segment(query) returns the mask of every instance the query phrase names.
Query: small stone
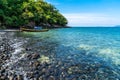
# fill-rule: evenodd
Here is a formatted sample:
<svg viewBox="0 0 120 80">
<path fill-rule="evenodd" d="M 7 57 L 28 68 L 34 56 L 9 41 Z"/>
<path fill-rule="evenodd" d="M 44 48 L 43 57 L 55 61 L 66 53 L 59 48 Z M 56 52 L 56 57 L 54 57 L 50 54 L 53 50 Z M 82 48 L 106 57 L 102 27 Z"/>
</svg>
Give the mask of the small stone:
<svg viewBox="0 0 120 80">
<path fill-rule="evenodd" d="M 38 80 L 43 80 L 42 76 L 40 76 Z"/>
<path fill-rule="evenodd" d="M 37 61 L 33 63 L 34 68 L 35 67 L 38 67 L 40 64 L 41 63 Z"/>
<path fill-rule="evenodd" d="M 42 72 L 45 73 L 46 71 L 45 67 L 44 69 L 43 67 Z"/>
<path fill-rule="evenodd" d="M 54 76 L 50 76 L 48 80 L 55 80 Z"/>
<path fill-rule="evenodd" d="M 38 80 L 38 78 L 33 78 L 33 80 Z"/>
<path fill-rule="evenodd" d="M 32 78 L 33 78 L 34 74 L 33 72 L 29 72 L 28 74 L 27 72 L 27 77 Z"/>
<path fill-rule="evenodd" d="M 34 54 L 32 54 L 32 59 L 36 59 L 40 57 L 40 55 L 36 53 Z"/>
<path fill-rule="evenodd" d="M 5 71 L 5 69 L 1 69 L 0 72 L 0 73 L 4 73 Z"/>
<path fill-rule="evenodd" d="M 50 61 L 49 57 L 42 55 L 38 60 L 39 62 L 44 63 L 50 63 Z"/>
<path fill-rule="evenodd" d="M 8 78 L 5 76 L 0 76 L 0 80 L 6 80 Z"/>
<path fill-rule="evenodd" d="M 11 76 L 10 75 L 9 80 L 14 80 L 13 76 Z"/>
<path fill-rule="evenodd" d="M 26 58 L 31 59 L 32 58 L 32 54 L 28 54 L 27 53 Z"/>
<path fill-rule="evenodd" d="M 88 79 L 87 75 L 82 75 L 81 74 L 80 79 L 84 80 L 88 80 Z"/>
<path fill-rule="evenodd" d="M 24 49 L 27 51 L 31 51 L 33 49 L 29 48 Z"/>
<path fill-rule="evenodd" d="M 23 76 L 22 75 L 18 75 L 17 78 L 17 80 L 23 80 Z"/>
</svg>

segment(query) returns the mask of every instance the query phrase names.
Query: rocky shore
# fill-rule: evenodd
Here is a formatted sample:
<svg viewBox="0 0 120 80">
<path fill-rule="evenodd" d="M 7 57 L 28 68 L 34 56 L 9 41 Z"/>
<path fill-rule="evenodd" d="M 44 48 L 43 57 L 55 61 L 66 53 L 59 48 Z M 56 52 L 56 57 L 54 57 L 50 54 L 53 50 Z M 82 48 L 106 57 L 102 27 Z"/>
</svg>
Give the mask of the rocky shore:
<svg viewBox="0 0 120 80">
<path fill-rule="evenodd" d="M 18 55 L 20 51 L 20 47 L 22 44 L 23 42 L 24 44 L 24 40 L 21 38 L 18 39 L 17 37 L 14 37 L 14 33 L 12 32 L 0 32 L 0 80 L 13 80 L 14 76 L 16 75 L 15 72 L 17 71 L 13 70 L 14 67 L 13 66 L 18 62 L 21 57 L 22 56 L 18 57 Z M 20 75 L 17 75 L 18 78 L 19 76 L 18 80 L 20 80 Z"/>
<path fill-rule="evenodd" d="M 83 55 L 81 55 L 81 56 L 77 54 L 73 55 L 73 54 L 62 59 L 63 58 L 59 57 L 55 54 L 53 53 L 56 51 L 51 52 L 51 47 L 58 45 L 56 44 L 52 44 L 53 46 L 47 44 L 43 45 L 42 46 L 40 42 L 39 45 L 35 45 L 35 42 L 35 41 L 28 39 L 30 38 L 14 37 L 15 33 L 9 32 L 0 32 L 0 80 L 119 80 L 119 74 L 115 73 L 111 68 L 102 64 L 102 62 L 98 62 L 90 61 L 88 62 L 86 59 L 82 60 L 81 58 L 81 62 L 75 62 L 73 58 L 75 56 L 83 57 Z M 85 51 L 82 51 L 81 54 L 85 54 Z M 38 39 L 36 42 L 39 42 Z M 48 47 L 43 47 L 46 46 Z M 29 41 L 29 45 L 28 43 Z M 53 50 L 55 50 L 54 48 Z M 36 46 L 33 46 L 34 45 Z M 42 54 L 43 53 L 45 54 Z"/>
</svg>

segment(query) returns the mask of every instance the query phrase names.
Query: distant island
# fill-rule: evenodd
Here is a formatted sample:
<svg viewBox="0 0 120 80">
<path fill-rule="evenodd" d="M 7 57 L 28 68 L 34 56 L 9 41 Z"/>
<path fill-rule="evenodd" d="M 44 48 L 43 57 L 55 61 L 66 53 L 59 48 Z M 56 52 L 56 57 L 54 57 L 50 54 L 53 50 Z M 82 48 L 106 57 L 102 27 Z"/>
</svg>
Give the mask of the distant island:
<svg viewBox="0 0 120 80">
<path fill-rule="evenodd" d="M 26 26 L 30 27 L 34 25 L 37 26 L 43 26 L 43 28 L 44 28 L 48 27 L 46 28 L 62 27 L 66 27 L 66 26 L 68 22 L 66 18 L 60 13 L 59 12 L 53 5 L 48 3 L 43 0 L 0 0 L 0 7 L 1 5 L 0 12 L 0 27 L 1 29 L 8 28 L 20 28 L 22 26 Z"/>
</svg>

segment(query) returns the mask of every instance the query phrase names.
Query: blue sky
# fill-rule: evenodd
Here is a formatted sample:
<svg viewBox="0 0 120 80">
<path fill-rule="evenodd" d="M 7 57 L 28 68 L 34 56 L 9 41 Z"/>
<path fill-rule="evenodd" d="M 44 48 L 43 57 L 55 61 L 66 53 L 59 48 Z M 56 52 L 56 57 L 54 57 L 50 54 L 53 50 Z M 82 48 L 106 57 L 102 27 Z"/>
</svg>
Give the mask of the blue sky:
<svg viewBox="0 0 120 80">
<path fill-rule="evenodd" d="M 69 24 L 67 25 L 72 26 L 111 26 L 120 25 L 120 0 L 44 0 L 47 1 L 49 3 L 53 4 L 68 20 Z"/>
</svg>

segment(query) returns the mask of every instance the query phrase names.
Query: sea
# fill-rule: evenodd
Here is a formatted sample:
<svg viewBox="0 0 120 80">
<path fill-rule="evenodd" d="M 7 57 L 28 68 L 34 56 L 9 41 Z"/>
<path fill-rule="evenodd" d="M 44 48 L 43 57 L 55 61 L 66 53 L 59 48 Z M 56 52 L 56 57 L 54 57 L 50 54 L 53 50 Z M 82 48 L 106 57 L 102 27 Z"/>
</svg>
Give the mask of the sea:
<svg viewBox="0 0 120 80">
<path fill-rule="evenodd" d="M 69 70 L 68 73 L 70 73 L 69 78 L 68 80 L 72 80 L 71 77 L 77 76 L 81 76 L 82 74 L 83 79 L 79 79 L 82 80 L 120 80 L 120 27 L 73 27 L 71 28 L 61 28 L 51 29 L 47 32 L 16 32 L 16 36 L 19 37 L 28 38 L 29 40 L 30 41 L 26 44 L 30 44 L 29 47 L 30 47 L 35 51 L 42 55 L 48 56 L 50 60 L 53 64 L 58 61 L 60 61 L 61 63 L 68 64 L 62 66 L 70 69 L 67 70 Z"/>
</svg>

